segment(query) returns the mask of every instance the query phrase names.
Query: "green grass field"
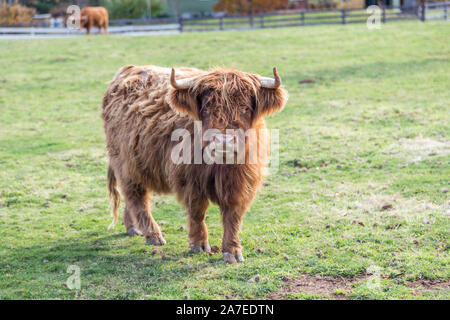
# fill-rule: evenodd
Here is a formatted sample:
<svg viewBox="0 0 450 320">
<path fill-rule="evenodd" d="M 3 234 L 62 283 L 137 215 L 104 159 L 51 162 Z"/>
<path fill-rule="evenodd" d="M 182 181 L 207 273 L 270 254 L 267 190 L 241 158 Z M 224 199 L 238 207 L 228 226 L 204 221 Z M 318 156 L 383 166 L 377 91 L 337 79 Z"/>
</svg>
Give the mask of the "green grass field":
<svg viewBox="0 0 450 320">
<path fill-rule="evenodd" d="M 247 299 L 277 296 L 289 299 L 347 298 L 352 299 L 449 299 L 449 235 L 450 141 L 449 137 L 450 91 L 450 24 L 420 22 L 387 23 L 379 30 L 368 30 L 364 24 L 356 25 L 256 30 L 247 32 L 219 32 L 143 37 L 98 36 L 61 39 L 0 40 L 0 299 Z M 268 119 L 268 127 L 280 130 L 280 172 L 269 177 L 244 220 L 241 236 L 245 263 L 225 266 L 220 253 L 212 256 L 190 254 L 184 212 L 172 195 L 153 197 L 154 216 L 166 235 L 167 245 L 160 247 L 146 246 L 143 238 L 126 236 L 122 225 L 107 231 L 111 218 L 105 184 L 107 163 L 100 103 L 107 84 L 117 69 L 125 64 L 199 67 L 228 66 L 270 77 L 272 67 L 276 66 L 291 97 L 283 112 Z M 308 275 L 326 275 L 351 284 L 330 292 L 314 290 L 281 289 Z M 207 221 L 211 245 L 221 246 L 222 231 L 218 209 L 214 206 L 209 209 Z M 72 264 L 81 269 L 81 290 L 66 288 L 67 269 Z M 298 83 L 309 78 L 315 83 Z M 251 281 L 257 274 L 261 281 Z"/>
</svg>

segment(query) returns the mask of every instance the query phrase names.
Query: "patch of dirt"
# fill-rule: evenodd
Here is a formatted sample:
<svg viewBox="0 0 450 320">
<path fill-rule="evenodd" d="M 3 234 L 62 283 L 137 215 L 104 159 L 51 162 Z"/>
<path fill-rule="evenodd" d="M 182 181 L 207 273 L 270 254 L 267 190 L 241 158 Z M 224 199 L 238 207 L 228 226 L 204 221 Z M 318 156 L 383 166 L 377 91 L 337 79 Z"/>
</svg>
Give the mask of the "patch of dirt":
<svg viewBox="0 0 450 320">
<path fill-rule="evenodd" d="M 436 290 L 442 289 L 445 290 L 450 290 L 450 280 L 445 281 L 441 280 L 423 279 L 419 280 L 406 282 L 405 286 L 410 288 L 413 289 L 421 291 Z"/>
<path fill-rule="evenodd" d="M 299 81 L 299 84 L 304 84 L 315 83 L 315 80 L 310 78 L 306 79 L 304 79 Z"/>
<path fill-rule="evenodd" d="M 288 284 L 280 290 L 275 292 L 268 296 L 268 299 L 278 300 L 285 299 L 286 294 L 294 292 L 301 292 L 321 295 L 329 299 L 346 299 L 346 294 L 341 294 L 337 295 L 333 292 L 337 290 L 342 293 L 346 292 L 348 295 L 353 289 L 352 283 L 368 278 L 370 276 L 366 275 L 356 276 L 351 278 L 328 276 L 302 274 L 299 278 L 293 279 L 289 279 L 285 282 Z"/>
<path fill-rule="evenodd" d="M 266 299 L 279 300 L 287 299 L 287 294 L 292 293 L 303 293 L 320 295 L 327 299 L 341 300 L 345 300 L 352 291 L 353 289 L 353 283 L 370 278 L 371 274 L 365 274 L 349 278 L 333 276 L 329 276 L 302 274 L 299 278 L 291 279 L 286 277 L 284 280 L 286 284 L 281 289 L 270 294 Z M 437 290 L 450 290 L 450 281 L 440 280 L 420 279 L 422 280 L 410 281 L 406 282 L 404 286 L 412 289 L 418 292 Z M 387 277 L 382 275 L 381 275 L 381 277 Z"/>
<path fill-rule="evenodd" d="M 367 197 L 360 203 L 358 203 L 360 207 L 364 210 L 369 212 L 372 211 L 384 211 L 391 210 L 395 207 L 397 207 L 398 203 L 401 203 L 403 199 L 400 196 L 396 195 L 373 194 Z"/>
</svg>

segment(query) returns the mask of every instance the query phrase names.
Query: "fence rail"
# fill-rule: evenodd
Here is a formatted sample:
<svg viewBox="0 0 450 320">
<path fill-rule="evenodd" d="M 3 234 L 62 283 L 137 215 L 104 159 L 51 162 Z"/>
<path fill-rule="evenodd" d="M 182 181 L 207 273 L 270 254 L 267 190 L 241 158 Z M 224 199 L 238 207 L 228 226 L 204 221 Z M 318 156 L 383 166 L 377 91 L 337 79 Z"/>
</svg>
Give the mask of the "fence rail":
<svg viewBox="0 0 450 320">
<path fill-rule="evenodd" d="M 176 24 L 179 20 L 175 18 L 153 18 L 151 19 L 117 19 L 109 20 L 109 24 L 112 25 L 124 26 L 125 25 L 155 25 L 172 24 Z"/>
<path fill-rule="evenodd" d="M 366 22 L 369 15 L 365 9 L 334 9 L 330 10 L 312 10 L 308 11 L 304 10 L 293 12 L 277 12 L 246 16 L 227 16 L 219 18 L 179 19 L 180 31 L 184 32 L 201 31 L 232 30 L 238 30 L 260 28 L 270 28 L 294 26 L 320 25 L 323 24 L 345 24 L 362 23 Z M 397 9 L 382 7 L 380 20 L 384 23 L 388 20 L 417 19 L 417 8 L 405 7 Z"/>
<path fill-rule="evenodd" d="M 110 20 L 109 32 L 113 34 L 134 33 L 138 34 L 160 32 L 181 32 L 204 31 L 235 30 L 241 30 L 261 28 L 270 28 L 317 25 L 365 23 L 369 15 L 365 9 L 333 9 L 329 10 L 302 10 L 298 11 L 265 13 L 257 15 L 241 16 L 206 17 L 201 18 L 179 19 L 168 18 L 162 19 L 128 19 Z M 397 8 L 381 7 L 381 22 L 412 19 L 418 19 L 422 21 L 441 18 L 448 22 L 448 10 L 450 6 L 450 2 L 440 2 L 438 3 L 427 3 L 418 7 L 407 7 Z M 74 35 L 83 34 L 84 31 L 61 28 L 50 28 L 40 25 L 0 25 L 0 35 L 46 35 L 50 36 L 59 35 Z"/>
<path fill-rule="evenodd" d="M 431 2 L 429 3 L 427 2 L 425 3 L 426 7 L 431 8 L 438 7 L 449 6 L 450 4 L 450 2 Z"/>
<path fill-rule="evenodd" d="M 423 21 L 437 19 L 441 19 L 441 17 L 444 21 L 448 21 L 448 11 L 450 8 L 450 2 L 438 2 L 434 3 L 429 3 L 421 4 L 418 9 L 420 20 Z M 428 12 L 432 12 L 429 15 Z"/>
<path fill-rule="evenodd" d="M 31 36 L 60 36 L 81 35 L 85 33 L 85 31 L 66 28 L 59 28 L 37 27 L 34 26 L 30 27 L 0 27 L 0 36 L 4 35 Z M 115 26 L 111 26 L 107 29 L 110 34 L 133 34 L 156 33 L 179 32 L 179 24 L 166 24 L 164 25 L 135 25 Z M 96 27 L 91 32 L 95 34 L 97 31 Z"/>
</svg>

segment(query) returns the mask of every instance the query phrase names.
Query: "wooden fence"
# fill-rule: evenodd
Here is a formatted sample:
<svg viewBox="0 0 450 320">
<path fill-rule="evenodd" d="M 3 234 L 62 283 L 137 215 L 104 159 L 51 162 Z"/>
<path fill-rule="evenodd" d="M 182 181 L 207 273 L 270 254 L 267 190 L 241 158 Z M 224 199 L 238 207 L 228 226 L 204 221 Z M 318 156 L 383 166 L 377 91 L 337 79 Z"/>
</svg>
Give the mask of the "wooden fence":
<svg viewBox="0 0 450 320">
<path fill-rule="evenodd" d="M 418 11 L 419 19 L 424 22 L 427 20 L 433 20 L 437 19 L 441 20 L 448 21 L 448 11 L 450 8 L 450 2 L 436 2 L 434 3 L 429 3 L 421 4 L 418 9 Z"/>
<path fill-rule="evenodd" d="M 252 29 L 257 28 L 271 28 L 295 26 L 321 25 L 328 24 L 341 24 L 366 23 L 369 16 L 365 9 L 335 9 L 333 10 L 313 10 L 309 11 L 303 10 L 295 12 L 277 13 L 269 13 L 257 15 L 243 16 L 228 16 L 217 18 L 179 19 L 180 32 L 199 31 L 236 30 Z M 403 8 L 397 9 L 382 7 L 380 9 L 380 19 L 383 24 L 387 21 L 413 19 L 418 19 L 417 8 Z"/>
<path fill-rule="evenodd" d="M 150 19 L 117 19 L 109 20 L 109 24 L 112 25 L 117 25 L 121 26 L 125 25 L 146 24 L 156 24 L 154 25 L 170 24 L 177 23 L 178 18 L 154 18 Z"/>
<path fill-rule="evenodd" d="M 246 16 L 227 16 L 215 18 L 205 18 L 175 19 L 171 18 L 163 19 L 129 19 L 111 20 L 109 31 L 114 34 L 139 34 L 165 32 L 215 31 L 226 30 L 243 30 L 259 28 L 276 28 L 280 27 L 337 24 L 366 23 L 369 16 L 365 9 L 335 9 L 333 10 L 319 10 L 287 12 L 277 12 Z M 450 2 L 440 2 L 436 3 L 427 3 L 418 7 L 389 8 L 381 7 L 380 18 L 381 23 L 397 20 L 417 19 L 424 21 L 435 19 L 442 19 L 448 22 L 448 10 L 450 6 Z M 83 34 L 85 31 L 75 30 L 70 30 L 66 28 L 51 28 L 40 25 L 18 25 L 10 26 L 0 25 L 0 35 L 46 36 L 61 36 Z"/>
<path fill-rule="evenodd" d="M 48 36 L 46 37 L 64 36 L 83 35 L 85 31 L 66 28 L 60 28 L 38 27 L 33 26 L 31 27 L 0 27 L 0 36 L 5 35 L 20 37 L 21 36 Z M 134 34 L 138 35 L 152 33 L 178 33 L 179 28 L 179 24 L 168 24 L 164 25 L 134 25 L 114 26 L 110 26 L 108 30 L 110 34 Z M 94 28 L 92 31 L 93 35 L 98 31 Z"/>
</svg>

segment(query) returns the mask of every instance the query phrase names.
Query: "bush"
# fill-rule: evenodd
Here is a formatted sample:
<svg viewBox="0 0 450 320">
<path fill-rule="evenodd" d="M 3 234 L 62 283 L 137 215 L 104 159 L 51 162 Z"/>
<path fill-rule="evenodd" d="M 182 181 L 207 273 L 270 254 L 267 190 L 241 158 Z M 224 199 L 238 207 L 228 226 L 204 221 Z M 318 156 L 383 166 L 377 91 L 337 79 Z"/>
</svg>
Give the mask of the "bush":
<svg viewBox="0 0 450 320">
<path fill-rule="evenodd" d="M 60 3 L 60 0 L 22 0 L 21 3 L 26 6 L 33 8 L 34 8 L 40 13 L 49 13 L 49 11 Z"/>
<path fill-rule="evenodd" d="M 331 9 L 336 8 L 337 5 L 336 4 L 333 0 L 309 0 L 308 3 L 309 10 L 310 9 Z"/>
<path fill-rule="evenodd" d="M 110 19 L 137 19 L 145 17 L 147 12 L 147 0 L 105 0 L 104 3 L 108 11 Z M 159 15 L 162 11 L 162 5 L 160 0 L 151 0 L 151 6 L 152 16 Z"/>
<path fill-rule="evenodd" d="M 65 17 L 67 14 L 67 8 L 72 4 L 68 2 L 64 2 L 52 8 L 49 12 L 53 17 Z"/>
<path fill-rule="evenodd" d="M 33 8 L 29 8 L 25 6 L 20 5 L 16 0 L 13 5 L 8 5 L 5 3 L 0 3 L 0 24 L 26 24 L 31 22 L 37 11 Z"/>
<path fill-rule="evenodd" d="M 289 1 L 287 0 L 220 0 L 213 6 L 213 10 L 217 12 L 225 12 L 228 14 L 248 14 L 253 13 L 273 11 L 279 9 L 284 9 L 288 7 Z"/>
</svg>

